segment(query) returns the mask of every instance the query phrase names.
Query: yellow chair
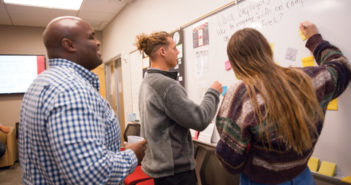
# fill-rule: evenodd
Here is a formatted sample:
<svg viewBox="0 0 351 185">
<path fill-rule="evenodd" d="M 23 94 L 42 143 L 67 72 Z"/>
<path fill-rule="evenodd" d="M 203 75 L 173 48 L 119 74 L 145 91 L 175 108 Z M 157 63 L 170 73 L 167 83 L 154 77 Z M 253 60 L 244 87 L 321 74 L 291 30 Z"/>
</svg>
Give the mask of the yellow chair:
<svg viewBox="0 0 351 185">
<path fill-rule="evenodd" d="M 16 131 L 15 127 L 13 127 L 9 126 L 9 132 L 7 133 L 0 131 L 0 141 L 6 146 L 6 150 L 4 154 L 0 159 L 0 167 L 4 167 L 13 165 L 17 158 L 18 153 L 17 150 Z"/>
</svg>

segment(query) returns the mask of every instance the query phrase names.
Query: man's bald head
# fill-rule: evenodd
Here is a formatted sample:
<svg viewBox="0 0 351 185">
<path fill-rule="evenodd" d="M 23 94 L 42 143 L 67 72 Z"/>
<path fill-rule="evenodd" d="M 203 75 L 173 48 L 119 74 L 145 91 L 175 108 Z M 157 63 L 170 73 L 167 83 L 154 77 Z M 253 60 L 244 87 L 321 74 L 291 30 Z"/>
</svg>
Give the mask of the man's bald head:
<svg viewBox="0 0 351 185">
<path fill-rule="evenodd" d="M 53 19 L 47 26 L 43 33 L 43 38 L 49 59 L 56 58 L 63 58 L 78 64 L 90 70 L 96 67 L 102 63 L 101 55 L 99 51 L 100 46 L 100 42 L 96 39 L 94 30 L 87 22 L 77 17 L 71 16 L 66 16 Z"/>
<path fill-rule="evenodd" d="M 79 23 L 83 21 L 83 20 L 77 17 L 71 16 L 63 16 L 65 17 L 60 17 L 56 18 L 49 22 L 49 23 L 43 33 L 43 37 L 45 46 L 48 52 L 49 58 L 53 58 L 49 56 L 52 55 L 57 55 L 57 50 L 63 49 L 61 47 L 61 42 L 64 37 L 72 39 L 75 35 L 75 30 Z"/>
</svg>

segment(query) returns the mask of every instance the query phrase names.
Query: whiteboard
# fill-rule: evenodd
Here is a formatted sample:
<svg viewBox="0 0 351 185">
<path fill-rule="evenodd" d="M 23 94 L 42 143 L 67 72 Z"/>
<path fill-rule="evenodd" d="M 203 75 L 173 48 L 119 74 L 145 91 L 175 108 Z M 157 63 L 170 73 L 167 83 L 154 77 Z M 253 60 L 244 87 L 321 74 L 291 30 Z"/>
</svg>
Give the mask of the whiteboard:
<svg viewBox="0 0 351 185">
<path fill-rule="evenodd" d="M 236 82 L 233 70 L 225 70 L 225 62 L 228 60 L 226 52 L 227 41 L 236 30 L 246 27 L 252 27 L 261 31 L 266 37 L 274 51 L 274 60 L 282 66 L 302 66 L 301 59 L 312 55 L 305 45 L 298 31 L 299 23 L 303 21 L 308 20 L 316 24 L 323 37 L 340 48 L 346 57 L 351 58 L 351 25 L 349 20 L 351 17 L 351 0 L 346 0 L 245 0 L 184 28 L 184 47 L 186 86 L 189 97 L 199 104 L 204 94 L 213 81 L 217 80 L 225 86 L 229 86 Z M 337 163 L 336 176 L 338 178 L 351 175 L 351 89 L 349 85 L 347 90 L 338 98 L 338 111 L 327 111 L 324 127 L 314 152 L 312 156 L 320 158 L 322 160 Z"/>
</svg>

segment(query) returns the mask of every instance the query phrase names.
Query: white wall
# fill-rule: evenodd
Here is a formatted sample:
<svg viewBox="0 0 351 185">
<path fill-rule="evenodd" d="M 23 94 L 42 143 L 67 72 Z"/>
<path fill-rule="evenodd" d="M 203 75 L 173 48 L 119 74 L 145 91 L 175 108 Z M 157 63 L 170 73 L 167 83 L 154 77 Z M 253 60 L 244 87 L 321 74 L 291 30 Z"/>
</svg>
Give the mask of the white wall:
<svg viewBox="0 0 351 185">
<path fill-rule="evenodd" d="M 131 75 L 136 72 L 141 73 L 141 71 L 131 71 L 129 56 L 130 52 L 136 49 L 134 45 L 136 36 L 140 33 L 150 33 L 154 31 L 166 31 L 170 32 L 206 14 L 231 2 L 230 0 L 134 0 L 123 9 L 120 14 L 115 17 L 103 31 L 102 35 L 103 57 L 104 61 L 108 61 L 118 55 L 122 55 L 122 68 L 123 72 L 122 76 L 123 80 L 124 100 L 125 110 L 125 117 L 132 112 L 132 102 Z"/>
<path fill-rule="evenodd" d="M 136 35 L 142 32 L 149 33 L 156 31 L 172 31 L 183 25 L 220 7 L 231 2 L 230 0 L 134 0 L 132 3 L 128 4 L 126 8 L 103 30 L 103 39 L 102 41 L 104 50 L 103 54 L 103 58 L 107 60 L 121 53 L 127 53 L 135 49 L 133 45 Z"/>
</svg>

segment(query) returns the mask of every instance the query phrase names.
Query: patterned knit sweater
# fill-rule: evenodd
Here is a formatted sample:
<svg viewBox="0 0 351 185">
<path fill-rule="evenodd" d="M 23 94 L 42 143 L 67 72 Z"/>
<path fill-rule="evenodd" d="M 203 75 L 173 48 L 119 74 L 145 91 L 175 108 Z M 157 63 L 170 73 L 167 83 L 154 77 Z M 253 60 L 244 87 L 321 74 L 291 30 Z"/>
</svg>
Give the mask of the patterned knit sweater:
<svg viewBox="0 0 351 185">
<path fill-rule="evenodd" d="M 258 120 L 254 119 L 252 106 L 246 89 L 243 82 L 239 82 L 228 89 L 218 113 L 216 123 L 220 136 L 220 140 L 217 145 L 216 152 L 218 157 L 225 168 L 232 173 L 238 173 L 243 172 L 253 181 L 268 184 L 275 184 L 287 181 L 299 175 L 306 167 L 323 126 L 324 118 L 315 123 L 319 135 L 311 134 L 313 145 L 313 149 L 303 152 L 303 155 L 299 155 L 288 146 L 286 147 L 282 138 L 273 133 L 269 134 L 272 139 L 272 148 L 268 150 L 263 144 L 268 142 L 257 139 L 260 132 L 257 125 Z M 318 34 L 311 37 L 306 43 L 306 47 L 311 50 L 319 66 L 301 68 L 304 72 L 310 76 L 320 105 L 325 113 L 329 102 L 340 95 L 346 89 L 351 77 L 351 68 L 349 62 L 343 55 L 340 50 L 322 39 L 322 35 Z M 263 98 L 257 94 L 257 99 L 260 105 L 264 103 Z"/>
</svg>

